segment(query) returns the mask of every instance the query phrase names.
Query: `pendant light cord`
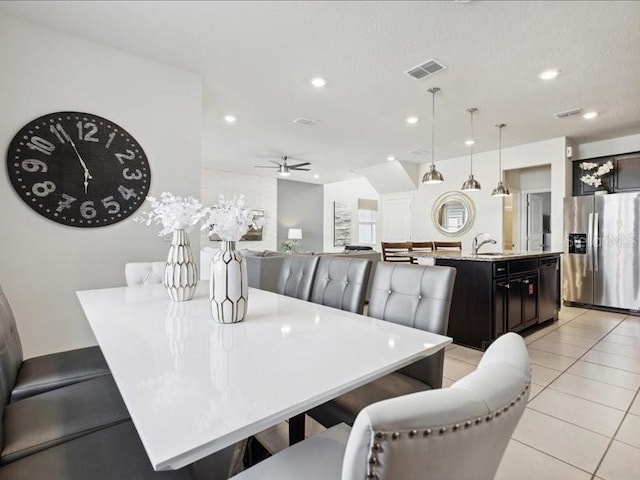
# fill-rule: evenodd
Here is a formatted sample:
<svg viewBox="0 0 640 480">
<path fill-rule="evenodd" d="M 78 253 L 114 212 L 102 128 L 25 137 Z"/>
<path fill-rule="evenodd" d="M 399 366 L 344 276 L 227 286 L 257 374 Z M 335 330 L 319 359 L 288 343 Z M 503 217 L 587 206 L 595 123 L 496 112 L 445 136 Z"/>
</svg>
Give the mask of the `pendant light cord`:
<svg viewBox="0 0 640 480">
<path fill-rule="evenodd" d="M 470 115 L 471 135 L 471 139 L 474 143 L 471 144 L 470 149 L 470 174 L 473 175 L 473 146 L 475 142 L 474 133 L 473 122 L 474 110 L 470 108 Z"/>
<path fill-rule="evenodd" d="M 434 147 L 435 131 L 435 95 L 436 91 L 432 89 L 432 127 L 431 138 L 432 142 L 431 146 L 432 152 L 432 164 L 435 168 L 435 151 Z"/>
<path fill-rule="evenodd" d="M 502 140 L 501 142 L 502 131 L 503 125 L 500 125 L 499 128 L 499 181 L 502 182 L 503 180 L 503 172 L 501 166 L 501 160 L 502 146 L 501 147 Z"/>
</svg>

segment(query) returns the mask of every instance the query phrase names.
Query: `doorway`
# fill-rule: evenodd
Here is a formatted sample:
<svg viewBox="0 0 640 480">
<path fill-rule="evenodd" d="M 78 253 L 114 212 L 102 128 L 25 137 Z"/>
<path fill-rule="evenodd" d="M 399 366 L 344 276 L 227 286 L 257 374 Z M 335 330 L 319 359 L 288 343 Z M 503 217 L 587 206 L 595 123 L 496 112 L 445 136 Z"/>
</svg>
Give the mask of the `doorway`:
<svg viewBox="0 0 640 480">
<path fill-rule="evenodd" d="M 521 211 L 520 218 L 521 226 L 520 230 L 522 239 L 521 244 L 526 251 L 534 251 L 549 250 L 551 247 L 551 191 L 537 191 L 535 192 L 521 192 Z"/>
<path fill-rule="evenodd" d="M 512 195 L 504 199 L 503 206 L 503 238 L 505 249 L 513 249 L 519 251 L 538 251 L 551 249 L 551 169 L 549 164 L 544 166 L 532 167 L 505 171 L 505 179 Z"/>
</svg>

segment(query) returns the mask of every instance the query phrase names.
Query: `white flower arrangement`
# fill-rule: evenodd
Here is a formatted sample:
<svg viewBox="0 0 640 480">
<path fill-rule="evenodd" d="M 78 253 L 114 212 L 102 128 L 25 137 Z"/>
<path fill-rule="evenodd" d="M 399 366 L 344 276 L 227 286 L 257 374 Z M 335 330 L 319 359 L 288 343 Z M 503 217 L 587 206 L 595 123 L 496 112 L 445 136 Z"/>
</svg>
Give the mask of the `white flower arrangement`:
<svg viewBox="0 0 640 480">
<path fill-rule="evenodd" d="M 147 196 L 150 206 L 150 211 L 145 211 L 134 217 L 134 221 L 144 223 L 148 226 L 152 224 L 160 224 L 163 228 L 159 231 L 159 236 L 163 236 L 178 230 L 182 229 L 188 232 L 204 218 L 206 211 L 198 200 L 193 197 L 182 197 L 173 195 L 169 192 L 163 192 L 159 200 L 152 196 Z"/>
<path fill-rule="evenodd" d="M 218 203 L 212 207 L 205 209 L 206 215 L 202 229 L 211 228 L 211 231 L 225 241 L 237 241 L 251 229 L 260 229 L 264 224 L 264 218 L 254 219 L 252 209 L 245 207 L 244 195 L 235 196 L 230 200 L 221 195 Z"/>
<path fill-rule="evenodd" d="M 585 173 L 579 180 L 586 184 L 597 188 L 598 189 L 604 188 L 602 185 L 602 177 L 612 172 L 614 168 L 612 160 L 610 160 L 602 164 L 590 162 L 583 162 L 579 165 L 582 171 L 590 171 L 590 173 Z"/>
</svg>

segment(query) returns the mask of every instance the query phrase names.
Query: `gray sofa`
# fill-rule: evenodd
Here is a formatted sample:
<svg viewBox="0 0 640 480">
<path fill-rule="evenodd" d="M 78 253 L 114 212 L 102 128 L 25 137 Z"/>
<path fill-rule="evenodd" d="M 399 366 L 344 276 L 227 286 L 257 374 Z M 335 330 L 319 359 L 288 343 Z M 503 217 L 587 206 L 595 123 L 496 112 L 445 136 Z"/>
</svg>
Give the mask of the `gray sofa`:
<svg viewBox="0 0 640 480">
<path fill-rule="evenodd" d="M 245 257 L 247 264 L 248 286 L 274 292 L 276 291 L 280 269 L 286 254 L 281 254 L 276 252 L 264 251 L 240 251 Z"/>
</svg>

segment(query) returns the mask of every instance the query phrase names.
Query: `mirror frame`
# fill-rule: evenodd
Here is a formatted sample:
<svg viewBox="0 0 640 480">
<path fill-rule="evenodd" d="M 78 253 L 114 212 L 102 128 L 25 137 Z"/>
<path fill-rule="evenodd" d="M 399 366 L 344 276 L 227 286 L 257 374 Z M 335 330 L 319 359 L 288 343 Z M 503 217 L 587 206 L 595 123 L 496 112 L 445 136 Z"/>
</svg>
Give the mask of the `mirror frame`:
<svg viewBox="0 0 640 480">
<path fill-rule="evenodd" d="M 438 232 L 449 237 L 458 237 L 468 232 L 474 224 L 476 214 L 474 202 L 470 197 L 461 192 L 454 191 L 450 191 L 439 196 L 435 201 L 432 207 L 431 218 L 433 224 Z M 462 204 L 468 212 L 467 220 L 460 230 L 454 232 L 450 232 L 443 228 L 438 222 L 438 212 L 446 203 L 451 201 L 456 201 Z"/>
</svg>

